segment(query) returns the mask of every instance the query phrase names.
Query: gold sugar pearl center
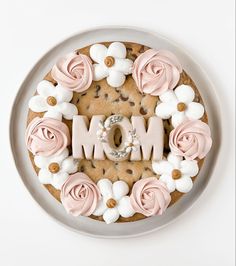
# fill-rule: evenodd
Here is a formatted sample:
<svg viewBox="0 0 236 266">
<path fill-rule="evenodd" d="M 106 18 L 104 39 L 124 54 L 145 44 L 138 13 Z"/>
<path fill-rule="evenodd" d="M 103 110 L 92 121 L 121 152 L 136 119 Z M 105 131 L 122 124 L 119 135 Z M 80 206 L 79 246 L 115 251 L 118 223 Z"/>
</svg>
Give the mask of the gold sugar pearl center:
<svg viewBox="0 0 236 266">
<path fill-rule="evenodd" d="M 175 168 L 172 172 L 172 178 L 175 179 L 179 179 L 180 178 L 182 174 L 180 170 L 176 169 Z"/>
<path fill-rule="evenodd" d="M 54 162 L 50 164 L 48 168 L 50 172 L 54 174 L 58 172 L 59 172 L 60 168 L 59 164 Z"/>
<path fill-rule="evenodd" d="M 110 56 L 107 56 L 104 60 L 105 65 L 108 67 L 112 67 L 114 65 L 115 61 L 114 57 Z"/>
<path fill-rule="evenodd" d="M 185 103 L 181 102 L 177 104 L 177 110 L 181 112 L 185 111 L 187 107 Z"/>
<path fill-rule="evenodd" d="M 47 103 L 51 106 L 55 106 L 57 103 L 57 101 L 55 97 L 51 96 L 50 95 L 47 99 Z"/>
<path fill-rule="evenodd" d="M 116 200 L 112 198 L 110 199 L 108 199 L 106 203 L 107 207 L 110 208 L 114 208 L 117 204 Z"/>
</svg>

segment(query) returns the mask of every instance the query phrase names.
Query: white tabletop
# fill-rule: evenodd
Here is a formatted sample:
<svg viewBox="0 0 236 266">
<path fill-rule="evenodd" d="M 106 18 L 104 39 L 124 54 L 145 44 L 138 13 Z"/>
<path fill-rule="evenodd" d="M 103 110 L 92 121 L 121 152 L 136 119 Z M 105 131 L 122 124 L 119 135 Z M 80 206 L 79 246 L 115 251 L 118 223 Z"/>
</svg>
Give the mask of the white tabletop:
<svg viewBox="0 0 236 266">
<path fill-rule="evenodd" d="M 0 265 L 6 266 L 11 265 L 47 265 L 94 265 L 99 266 L 114 265 L 162 265 L 166 266 L 179 265 L 184 266 L 207 265 L 234 265 L 234 182 L 234 135 L 233 128 L 234 104 L 234 0 L 225 1 L 201 0 L 196 1 L 182 0 L 176 1 L 146 0 L 142 2 L 122 0 L 116 1 L 41 0 L 36 2 L 31 0 L 8 0 L 0 2 L 0 71 L 2 80 L 0 101 L 1 131 L 0 145 L 1 149 L 0 160 L 1 175 L 0 196 Z M 191 209 L 174 223 L 153 234 L 134 239 L 114 240 L 95 239 L 79 235 L 66 230 L 48 217 L 35 203 L 23 185 L 15 168 L 10 149 L 8 134 L 8 128 L 10 112 L 13 100 L 22 81 L 36 61 L 50 48 L 63 39 L 79 31 L 101 25 L 132 25 L 156 31 L 182 45 L 206 71 L 216 87 L 225 107 L 225 119 L 232 122 L 228 123 L 227 138 L 233 142 L 225 148 L 225 159 L 219 162 L 218 169 L 225 167 L 220 176 L 215 174 L 204 193 Z"/>
</svg>

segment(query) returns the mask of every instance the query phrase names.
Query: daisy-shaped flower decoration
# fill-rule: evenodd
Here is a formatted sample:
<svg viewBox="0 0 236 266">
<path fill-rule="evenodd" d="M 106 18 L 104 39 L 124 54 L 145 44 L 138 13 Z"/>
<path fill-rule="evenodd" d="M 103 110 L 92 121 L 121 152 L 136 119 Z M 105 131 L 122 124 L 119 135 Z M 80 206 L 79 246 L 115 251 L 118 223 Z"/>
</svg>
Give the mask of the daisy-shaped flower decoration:
<svg viewBox="0 0 236 266">
<path fill-rule="evenodd" d="M 108 48 L 102 44 L 95 44 L 91 46 L 90 51 L 90 57 L 96 62 L 93 66 L 94 71 L 94 75 L 93 79 L 96 81 L 100 80 L 107 77 L 107 83 L 112 87 L 118 87 L 122 86 L 125 81 L 126 77 L 125 76 L 132 73 L 133 61 L 126 58 L 127 53 L 126 48 L 124 44 L 119 42 L 112 42 Z"/>
<path fill-rule="evenodd" d="M 195 120 L 199 119 L 203 116 L 204 112 L 204 108 L 202 104 L 193 101 L 195 97 L 194 90 L 190 86 L 186 85 L 180 85 L 174 90 L 169 90 L 161 95 L 159 97 L 161 101 L 157 106 L 155 112 L 157 116 L 163 119 L 168 119 L 171 117 L 172 126 L 176 127 L 187 119 L 191 120 Z"/>
<path fill-rule="evenodd" d="M 38 84 L 37 89 L 38 94 L 32 97 L 29 102 L 29 108 L 34 112 L 46 112 L 43 116 L 53 118 L 58 120 L 62 120 L 62 115 L 66 119 L 71 120 L 78 112 L 77 107 L 70 102 L 73 96 L 73 92 L 68 90 L 64 88 L 59 84 L 55 86 L 49 81 L 43 80 Z"/>
<path fill-rule="evenodd" d="M 75 160 L 72 156 L 68 156 L 69 152 L 67 148 L 60 154 L 61 155 L 47 157 L 39 156 L 35 156 L 34 159 L 35 165 L 39 168 L 40 168 L 38 175 L 39 181 L 43 184 L 50 184 L 57 189 L 61 189 L 62 186 L 70 174 L 74 173 L 77 171 L 78 167 L 78 160 Z"/>
<path fill-rule="evenodd" d="M 133 130 L 129 132 L 129 135 L 126 142 L 124 143 L 126 152 L 129 152 L 127 153 L 134 151 L 138 150 L 137 149 L 137 146 L 141 144 L 140 143 L 136 134 L 136 130 Z"/>
<path fill-rule="evenodd" d="M 183 157 L 179 156 L 175 156 L 174 154 L 170 153 L 169 153 L 166 159 L 156 162 L 153 161 L 152 164 L 153 171 L 157 174 L 160 175 L 160 180 L 166 184 L 170 192 L 172 192 L 176 190 L 180 192 L 185 193 L 189 192 L 192 188 L 193 186 L 193 182 L 191 178 L 197 175 L 199 171 L 198 165 L 196 160 L 183 160 Z"/>
<path fill-rule="evenodd" d="M 106 135 L 107 137 L 108 131 L 112 128 L 107 124 L 109 123 L 103 123 L 101 120 L 98 125 L 98 129 L 96 133 L 99 140 L 101 141 L 105 141 Z"/>
<path fill-rule="evenodd" d="M 121 216 L 127 218 L 133 216 L 135 212 L 131 205 L 130 201 L 130 197 L 126 195 L 129 193 L 129 188 L 127 184 L 123 181 L 120 180 L 113 183 L 108 179 L 101 179 L 97 184 L 98 187 L 102 196 L 102 198 L 98 204 L 98 205 L 93 215 L 98 216 L 103 216 L 104 221 L 108 224 L 112 223 L 118 220 L 119 216 Z"/>
</svg>

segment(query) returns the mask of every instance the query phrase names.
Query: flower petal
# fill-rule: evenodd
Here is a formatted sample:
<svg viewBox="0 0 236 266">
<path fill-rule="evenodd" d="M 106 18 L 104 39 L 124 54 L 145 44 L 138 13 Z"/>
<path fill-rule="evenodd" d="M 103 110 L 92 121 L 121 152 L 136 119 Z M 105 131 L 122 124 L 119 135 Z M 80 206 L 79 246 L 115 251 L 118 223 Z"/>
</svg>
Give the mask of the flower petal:
<svg viewBox="0 0 236 266">
<path fill-rule="evenodd" d="M 67 148 L 65 149 L 61 152 L 61 154 L 54 156 L 52 156 L 48 157 L 49 163 L 49 164 L 53 162 L 58 163 L 60 165 L 61 165 L 63 160 L 68 157 L 69 153 L 69 151 Z"/>
<path fill-rule="evenodd" d="M 102 179 L 98 181 L 97 185 L 100 191 L 100 192 L 102 195 L 103 196 L 107 198 L 111 198 L 113 197 L 112 188 L 112 182 L 108 179 Z"/>
<path fill-rule="evenodd" d="M 32 97 L 29 101 L 28 105 L 30 109 L 34 112 L 44 112 L 48 110 L 48 105 L 45 98 L 42 96 L 40 95 L 36 95 Z"/>
<path fill-rule="evenodd" d="M 38 176 L 40 183 L 45 184 L 50 184 L 52 180 L 52 173 L 48 171 L 49 170 L 42 168 L 44 169 L 40 169 L 38 175 Z"/>
<path fill-rule="evenodd" d="M 190 119 L 196 119 L 196 120 L 201 118 L 203 116 L 204 112 L 204 108 L 202 104 L 194 102 L 192 102 L 188 104 L 188 107 L 186 111 L 185 112 L 186 116 Z"/>
<path fill-rule="evenodd" d="M 107 56 L 112 56 L 116 58 L 126 58 L 126 54 L 127 54 L 125 45 L 123 43 L 119 42 L 113 42 L 108 48 L 107 52 Z"/>
<path fill-rule="evenodd" d="M 97 81 L 102 80 L 102 79 L 107 77 L 109 74 L 108 69 L 103 65 L 105 64 L 93 64 L 93 71 L 94 75 L 93 76 L 93 80 Z"/>
<path fill-rule="evenodd" d="M 133 216 L 135 212 L 130 202 L 130 198 L 129 196 L 125 196 L 121 198 L 117 207 L 120 215 L 121 215 L 121 216 L 126 218 L 131 217 Z"/>
<path fill-rule="evenodd" d="M 90 51 L 90 56 L 95 62 L 99 63 L 103 63 L 105 58 L 107 55 L 107 49 L 105 45 L 101 44 L 95 44 L 91 46 Z"/>
<path fill-rule="evenodd" d="M 47 157 L 40 156 L 36 155 L 34 158 L 35 165 L 39 168 L 47 168 L 49 164 L 50 156 L 49 158 Z"/>
<path fill-rule="evenodd" d="M 175 169 L 179 169 L 180 168 L 180 164 L 183 159 L 183 157 L 174 155 L 174 154 L 170 152 L 167 157 L 167 160 L 172 164 Z"/>
<path fill-rule="evenodd" d="M 65 102 L 70 102 L 73 97 L 73 91 L 71 91 L 67 89 L 66 89 L 59 84 L 55 87 L 56 94 L 55 92 L 55 96 L 56 98 L 58 103 Z"/>
<path fill-rule="evenodd" d="M 199 170 L 198 164 L 196 160 L 185 160 L 180 162 L 180 170 L 183 175 L 188 175 L 192 177 L 196 176 L 198 174 Z"/>
<path fill-rule="evenodd" d="M 178 105 L 177 104 L 177 99 L 175 94 L 173 90 L 169 90 L 159 96 L 160 100 L 165 103 L 170 103 Z"/>
<path fill-rule="evenodd" d="M 152 164 L 153 171 L 155 172 L 155 173 L 160 175 L 161 174 L 165 174 L 170 175 L 172 171 L 174 168 L 172 164 L 166 160 L 162 160 L 157 162 L 153 161 Z"/>
<path fill-rule="evenodd" d="M 127 195 L 129 191 L 129 187 L 126 182 L 125 182 L 121 180 L 114 182 L 112 186 L 113 194 L 113 195 L 116 200 L 120 200 L 123 196 Z"/>
<path fill-rule="evenodd" d="M 179 102 L 182 102 L 187 104 L 193 101 L 193 100 L 195 96 L 194 90 L 189 86 L 183 84 L 179 86 L 175 89 L 175 93 L 177 98 Z"/>
<path fill-rule="evenodd" d="M 98 216 L 100 216 L 104 214 L 104 213 L 108 208 L 103 200 L 100 200 L 97 206 L 95 211 L 94 211 L 93 215 Z"/>
<path fill-rule="evenodd" d="M 187 119 L 186 114 L 185 116 L 185 112 L 180 112 L 178 111 L 176 112 L 172 115 L 171 122 L 174 128 L 175 127 L 176 127 Z"/>
<path fill-rule="evenodd" d="M 164 174 L 160 176 L 159 180 L 160 180 L 164 183 L 165 183 L 170 193 L 173 193 L 171 192 L 175 191 L 176 187 L 175 180 L 174 181 L 170 175 L 168 175 Z"/>
<path fill-rule="evenodd" d="M 119 212 L 117 208 L 109 208 L 104 212 L 103 217 L 104 221 L 108 224 L 112 223 L 118 220 L 119 216 Z"/>
<path fill-rule="evenodd" d="M 176 190 L 180 191 L 178 192 L 186 193 L 190 191 L 192 189 L 193 185 L 192 179 L 188 176 L 182 176 L 180 179 L 176 180 L 175 181 L 176 186 Z"/>
<path fill-rule="evenodd" d="M 163 103 L 159 103 L 156 107 L 155 112 L 157 116 L 163 119 L 169 119 L 171 116 L 176 110 L 176 106 L 172 105 L 174 104 Z"/>
<path fill-rule="evenodd" d="M 64 172 L 66 172 L 70 174 L 75 173 L 78 169 L 78 160 L 74 159 L 73 156 L 71 156 L 67 157 L 62 163 L 61 166 L 61 170 Z"/>
<path fill-rule="evenodd" d="M 77 105 L 75 105 L 71 103 L 64 102 L 60 104 L 58 104 L 56 109 L 60 112 L 61 112 L 65 119 L 69 120 L 73 119 L 73 116 L 78 114 L 78 110 L 76 106 Z"/>
<path fill-rule="evenodd" d="M 45 113 L 44 116 L 45 117 L 53 118 L 57 120 L 62 121 L 62 116 L 61 112 L 57 111 L 56 108 L 50 108 L 50 110 Z"/>
<path fill-rule="evenodd" d="M 53 174 L 53 179 L 52 177 L 51 185 L 55 187 L 57 189 L 61 189 L 62 186 L 68 177 L 69 175 L 68 173 L 60 171 L 61 172 L 59 172 L 55 174 Z"/>
<path fill-rule="evenodd" d="M 125 81 L 126 78 L 124 74 L 120 72 L 111 70 L 109 70 L 109 76 L 107 77 L 107 81 L 110 86 L 113 87 L 118 87 L 122 86 Z"/>
<path fill-rule="evenodd" d="M 55 87 L 52 83 L 46 80 L 42 80 L 42 81 L 38 83 L 37 90 L 38 94 L 44 97 L 45 98 L 47 98 L 49 96 L 54 96 L 56 92 Z"/>
<path fill-rule="evenodd" d="M 122 59 L 116 58 L 115 60 L 115 64 L 109 69 L 120 72 L 126 75 L 131 74 L 132 72 L 133 61 L 129 59 Z"/>
</svg>

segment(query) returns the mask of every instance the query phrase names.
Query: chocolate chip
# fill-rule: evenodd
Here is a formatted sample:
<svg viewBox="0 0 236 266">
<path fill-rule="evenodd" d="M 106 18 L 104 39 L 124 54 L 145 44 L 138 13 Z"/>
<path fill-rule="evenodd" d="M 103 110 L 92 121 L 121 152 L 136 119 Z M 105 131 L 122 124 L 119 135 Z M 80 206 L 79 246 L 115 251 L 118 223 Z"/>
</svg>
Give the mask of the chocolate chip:
<svg viewBox="0 0 236 266">
<path fill-rule="evenodd" d="M 83 164 L 80 168 L 80 171 L 83 172 L 84 172 L 84 168 Z"/>
<path fill-rule="evenodd" d="M 106 92 L 104 95 L 105 99 L 109 98 L 108 97 L 108 94 Z"/>
<path fill-rule="evenodd" d="M 118 98 L 113 101 L 114 102 L 119 102 L 121 100 Z"/>
<path fill-rule="evenodd" d="M 119 88 L 115 88 L 115 90 L 118 94 L 120 91 L 120 89 Z"/>
<path fill-rule="evenodd" d="M 129 101 L 130 106 L 135 106 L 135 103 L 130 101 L 130 103 Z"/>
<path fill-rule="evenodd" d="M 77 103 L 78 104 L 80 100 L 80 98 L 78 98 Z"/>
<path fill-rule="evenodd" d="M 96 85 L 96 92 L 98 92 L 101 88 L 101 86 L 100 85 Z"/>
<path fill-rule="evenodd" d="M 99 95 L 95 95 L 94 98 L 99 98 Z"/>
<path fill-rule="evenodd" d="M 143 53 L 145 51 L 144 46 L 143 44 L 139 50 L 140 53 Z"/>
<path fill-rule="evenodd" d="M 135 59 L 137 58 L 137 55 L 135 54 L 131 54 L 131 57 Z"/>
<path fill-rule="evenodd" d="M 105 169 L 103 167 L 103 176 L 105 173 Z"/>
<path fill-rule="evenodd" d="M 147 112 L 142 106 L 139 111 L 141 113 L 139 114 L 146 115 L 147 113 Z"/>
<path fill-rule="evenodd" d="M 121 94 L 120 97 L 120 98 L 122 101 L 126 101 L 130 98 L 129 97 L 125 97 L 125 96 Z"/>
<path fill-rule="evenodd" d="M 128 169 L 125 171 L 129 174 L 132 174 L 134 172 L 130 169 Z"/>
<path fill-rule="evenodd" d="M 153 171 L 148 167 L 143 168 L 146 170 L 144 171 Z"/>
<path fill-rule="evenodd" d="M 88 93 L 84 93 L 82 94 L 80 95 L 83 96 L 84 96 Z"/>
</svg>

